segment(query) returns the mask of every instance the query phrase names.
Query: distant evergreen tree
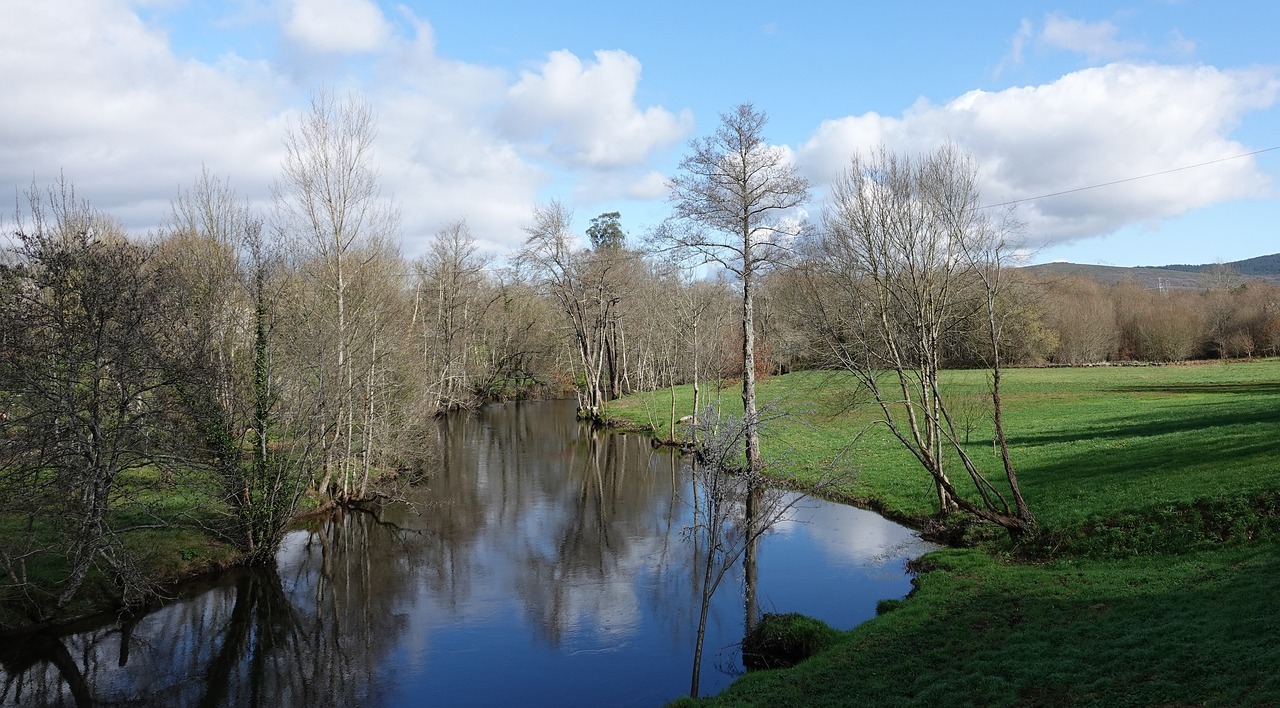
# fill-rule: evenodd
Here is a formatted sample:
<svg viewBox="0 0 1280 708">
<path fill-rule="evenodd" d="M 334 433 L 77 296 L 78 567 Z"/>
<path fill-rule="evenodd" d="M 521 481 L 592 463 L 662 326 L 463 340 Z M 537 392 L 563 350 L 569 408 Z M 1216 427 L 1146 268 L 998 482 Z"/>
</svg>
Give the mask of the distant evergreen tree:
<svg viewBox="0 0 1280 708">
<path fill-rule="evenodd" d="M 625 234 L 620 225 L 620 212 L 615 211 L 601 214 L 593 218 L 586 232 L 594 249 L 614 249 L 621 248 L 625 243 Z"/>
</svg>

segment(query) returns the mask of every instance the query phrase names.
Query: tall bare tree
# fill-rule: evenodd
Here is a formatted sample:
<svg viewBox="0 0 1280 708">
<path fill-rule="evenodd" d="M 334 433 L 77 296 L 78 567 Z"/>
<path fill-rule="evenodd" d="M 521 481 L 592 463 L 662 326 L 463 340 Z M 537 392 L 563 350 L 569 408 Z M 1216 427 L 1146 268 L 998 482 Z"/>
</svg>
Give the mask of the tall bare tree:
<svg viewBox="0 0 1280 708">
<path fill-rule="evenodd" d="M 755 558 L 759 540 L 770 530 L 786 519 L 806 495 L 767 488 L 736 464 L 746 430 L 745 420 L 708 407 L 702 411 L 695 425 L 701 444 L 692 461 L 692 522 L 685 530 L 694 546 L 695 581 L 700 602 L 689 696 L 698 697 L 705 635 L 711 600 L 725 578 L 740 559 L 744 560 L 746 628 L 748 633 L 757 623 Z M 808 493 L 820 493 L 831 481 L 824 478 L 813 484 Z"/>
<path fill-rule="evenodd" d="M 430 409 L 444 411 L 471 406 L 477 401 L 472 372 L 478 365 L 475 349 L 482 329 L 482 321 L 495 296 L 486 291 L 488 259 L 479 253 L 473 235 L 464 219 L 443 226 L 433 237 L 428 252 L 415 263 L 416 277 L 412 321 L 421 339 L 422 362 L 428 372 L 437 376 L 429 385 Z"/>
<path fill-rule="evenodd" d="M 312 364 L 317 385 L 315 396 L 322 417 L 324 463 L 318 486 L 323 493 L 335 488 L 340 496 L 346 496 L 362 459 L 360 426 L 362 392 L 367 397 L 368 362 L 355 362 L 353 355 L 358 348 L 376 356 L 377 346 L 370 337 L 377 328 L 359 321 L 372 313 L 353 308 L 352 287 L 366 266 L 384 252 L 399 223 L 399 211 L 380 194 L 377 172 L 372 162 L 377 123 L 369 106 L 353 94 L 340 101 L 323 89 L 313 96 L 309 111 L 291 125 L 284 139 L 285 155 L 280 179 L 274 186 L 275 228 L 290 241 L 303 264 L 304 281 L 312 292 L 309 316 L 324 330 L 316 333 L 329 351 Z"/>
<path fill-rule="evenodd" d="M 249 228 L 260 233 L 260 225 L 227 182 L 205 170 L 190 189 L 183 190 L 171 203 L 172 213 L 157 256 L 181 278 L 185 294 L 173 313 L 171 365 L 183 374 L 178 400 L 197 432 L 193 447 L 202 450 L 221 486 L 229 508 L 235 509 L 246 503 L 241 455 L 251 423 L 249 366 L 252 361 L 251 320 L 245 316 L 251 302 L 241 267 L 242 243 Z M 246 527 L 231 532 L 235 542 L 251 549 L 253 535 Z"/>
<path fill-rule="evenodd" d="M 721 265 L 742 283 L 742 370 L 745 425 L 744 444 L 749 471 L 760 471 L 759 418 L 756 401 L 756 345 L 755 298 L 760 274 L 787 255 L 791 240 L 800 233 L 800 224 L 793 217 L 793 210 L 807 202 L 809 185 L 785 151 L 767 143 L 763 133 L 768 117 L 748 102 L 723 115 L 715 134 L 691 141 L 689 153 L 681 160 L 679 174 L 669 182 L 669 197 L 674 213 L 658 232 L 658 245 L 684 257 Z"/>
</svg>

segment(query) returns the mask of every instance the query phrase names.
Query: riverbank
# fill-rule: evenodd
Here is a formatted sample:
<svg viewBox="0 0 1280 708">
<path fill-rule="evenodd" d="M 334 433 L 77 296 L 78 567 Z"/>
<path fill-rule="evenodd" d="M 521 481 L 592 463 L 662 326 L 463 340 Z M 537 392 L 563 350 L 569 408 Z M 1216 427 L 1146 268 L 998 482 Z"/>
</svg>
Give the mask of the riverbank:
<svg viewBox="0 0 1280 708">
<path fill-rule="evenodd" d="M 1016 546 L 989 529 L 973 528 L 959 540 L 963 546 L 925 555 L 910 599 L 882 604 L 882 616 L 842 634 L 837 645 L 792 669 L 752 672 L 707 705 L 882 704 L 907 705 L 1280 704 L 1280 619 L 1272 604 L 1280 588 L 1280 360 L 1194 366 L 1012 370 L 1006 376 L 1007 425 L 1025 493 L 1043 529 L 1034 539 Z M 762 443 L 770 475 L 801 484 L 836 474 L 836 495 L 874 502 L 894 516 L 926 523 L 932 511 L 928 481 L 836 374 L 803 373 L 769 379 L 760 389 L 760 400 L 779 414 L 767 423 Z M 945 384 L 967 417 L 971 454 L 990 453 L 990 425 L 976 404 L 986 388 L 983 372 L 949 372 Z M 671 392 L 617 402 L 609 413 L 667 438 Z M 691 392 L 676 389 L 677 411 L 687 415 Z M 736 389 L 721 392 L 726 404 L 739 400 Z"/>
<path fill-rule="evenodd" d="M 147 589 L 145 596 L 125 598 L 118 584 L 97 568 L 92 569 L 82 587 L 67 606 L 55 612 L 57 596 L 53 590 L 70 569 L 65 555 L 45 554 L 26 566 L 28 584 L 24 587 L 0 586 L 0 636 L 16 635 L 75 624 L 99 615 L 144 609 L 166 600 L 178 586 L 221 574 L 246 563 L 247 554 L 215 531 L 225 522 L 226 509 L 219 499 L 199 485 L 177 486 L 150 467 L 133 470 L 119 480 L 121 496 L 130 500 L 116 511 L 112 523 L 118 528 L 133 528 L 118 534 L 119 543 L 140 586 Z M 294 523 L 328 512 L 309 498 L 294 516 Z M 47 543 L 51 548 L 62 540 L 53 528 L 47 528 Z M 5 543 L 6 524 L 0 524 L 0 545 Z M 8 520 L 9 524 L 21 524 L 23 520 Z"/>
<path fill-rule="evenodd" d="M 695 645 L 688 620 L 699 615 L 700 598 L 689 592 L 703 558 L 680 534 L 703 517 L 691 506 L 692 470 L 668 450 L 654 450 L 643 436 L 608 433 L 574 420 L 574 401 L 491 406 L 441 425 L 440 462 L 428 482 L 405 491 L 403 503 L 313 520 L 286 535 L 274 566 L 237 569 L 178 590 L 175 599 L 145 613 L 113 614 L 32 636 L 7 638 L 0 653 L 0 705 L 106 704 L 187 705 L 418 705 L 425 694 L 445 704 L 550 706 L 616 704 L 661 705 L 688 690 Z M 912 585 L 902 566 L 925 550 L 910 530 L 850 506 L 805 500 L 797 511 L 812 523 L 788 524 L 789 532 L 770 534 L 754 550 L 759 606 L 790 606 L 841 626 L 852 626 L 875 615 L 878 598 L 906 596 Z M 745 633 L 743 598 L 721 591 L 708 608 L 702 683 L 708 692 L 726 689 L 739 662 L 732 644 Z"/>
</svg>

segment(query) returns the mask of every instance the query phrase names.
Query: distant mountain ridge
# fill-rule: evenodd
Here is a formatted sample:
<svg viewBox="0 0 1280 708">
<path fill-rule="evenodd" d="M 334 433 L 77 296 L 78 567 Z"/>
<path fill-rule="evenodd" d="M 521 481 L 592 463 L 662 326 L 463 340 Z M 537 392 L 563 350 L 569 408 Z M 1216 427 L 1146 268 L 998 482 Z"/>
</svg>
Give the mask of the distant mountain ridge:
<svg viewBox="0 0 1280 708">
<path fill-rule="evenodd" d="M 1177 265 L 1154 266 L 1155 268 L 1190 272 L 1209 272 L 1221 266 L 1229 267 L 1237 274 L 1247 276 L 1280 276 L 1280 253 L 1276 253 L 1223 264 Z"/>
<path fill-rule="evenodd" d="M 1224 269 L 1246 280 L 1259 280 L 1280 286 L 1280 253 L 1226 263 L 1129 267 L 1080 264 L 1060 262 L 1027 266 L 1022 270 L 1045 277 L 1076 275 L 1090 278 L 1105 283 L 1112 284 L 1131 280 L 1152 288 L 1191 289 L 1204 289 Z"/>
</svg>

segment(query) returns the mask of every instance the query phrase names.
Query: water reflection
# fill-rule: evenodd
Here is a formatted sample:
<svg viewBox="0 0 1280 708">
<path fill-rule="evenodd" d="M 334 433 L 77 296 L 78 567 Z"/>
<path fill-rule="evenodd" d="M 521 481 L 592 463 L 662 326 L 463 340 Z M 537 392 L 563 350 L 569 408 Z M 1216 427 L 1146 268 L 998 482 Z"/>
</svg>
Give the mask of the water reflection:
<svg viewBox="0 0 1280 708">
<path fill-rule="evenodd" d="M 571 404 L 547 403 L 494 407 L 444 423 L 439 467 L 406 504 L 317 522 L 288 536 L 273 571 L 237 572 L 141 618 L 83 627 L 67 634 L 30 636 L 0 651 L 4 705 L 424 705 L 657 705 L 686 691 L 700 599 L 693 577 L 695 550 L 682 533 L 690 514 L 688 474 L 681 460 L 635 436 L 594 431 L 574 421 Z M 759 577 L 754 598 L 744 596 L 740 569 L 715 598 L 707 632 L 707 651 L 716 653 L 702 679 L 703 692 L 719 691 L 740 668 L 736 648 L 748 615 L 761 611 L 802 611 L 846 628 L 872 615 L 877 598 L 902 596 L 910 589 L 901 562 L 921 550 L 911 533 L 867 512 L 807 500 L 792 520 L 752 550 L 752 572 Z"/>
</svg>

